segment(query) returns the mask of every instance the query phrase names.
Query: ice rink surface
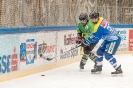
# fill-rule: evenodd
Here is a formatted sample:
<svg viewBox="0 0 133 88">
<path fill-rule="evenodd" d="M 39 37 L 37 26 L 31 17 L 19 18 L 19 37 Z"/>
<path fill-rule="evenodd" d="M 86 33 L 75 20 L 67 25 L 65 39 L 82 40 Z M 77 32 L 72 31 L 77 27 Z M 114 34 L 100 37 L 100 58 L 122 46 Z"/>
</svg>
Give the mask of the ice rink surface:
<svg viewBox="0 0 133 88">
<path fill-rule="evenodd" d="M 113 68 L 110 64 L 110 63 L 105 60 L 103 62 L 103 70 L 101 74 L 91 74 L 90 71 L 93 67 L 93 62 L 89 60 L 86 65 L 85 68 L 84 72 L 80 72 L 79 69 L 79 62 L 74 63 L 70 65 L 65 66 L 47 71 L 39 73 L 24 77 L 0 83 L 0 88 L 133 88 L 133 54 L 125 54 L 121 55 L 117 55 L 115 56 L 119 64 L 120 63 L 122 65 L 123 73 L 124 76 L 122 77 L 112 77 L 110 73 L 115 70 Z M 41 75 L 45 75 L 46 76 L 41 76 Z"/>
</svg>

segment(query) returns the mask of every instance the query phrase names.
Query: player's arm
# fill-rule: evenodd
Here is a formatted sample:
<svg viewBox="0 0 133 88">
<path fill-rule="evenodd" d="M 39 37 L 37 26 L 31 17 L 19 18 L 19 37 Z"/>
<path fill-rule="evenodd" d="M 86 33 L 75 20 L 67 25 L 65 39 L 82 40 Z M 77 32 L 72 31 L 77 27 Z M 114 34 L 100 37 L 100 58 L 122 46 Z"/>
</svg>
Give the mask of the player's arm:
<svg viewBox="0 0 133 88">
<path fill-rule="evenodd" d="M 76 44 L 81 44 L 82 40 L 82 31 L 81 31 L 79 23 L 78 22 L 77 31 L 77 37 Z"/>
<path fill-rule="evenodd" d="M 104 29 L 100 28 L 96 31 L 96 32 L 91 35 L 86 41 L 87 42 L 89 43 L 87 44 L 94 43 L 95 43 L 99 41 L 102 37 L 102 30 Z"/>
<path fill-rule="evenodd" d="M 77 32 L 78 34 L 82 34 L 79 23 L 77 27 Z"/>
<path fill-rule="evenodd" d="M 106 29 L 101 26 L 100 25 L 98 29 L 95 33 L 94 32 L 92 36 L 87 39 L 87 42 L 90 43 L 94 43 L 99 41 L 102 37 L 107 36 L 108 36 L 109 33 L 110 35 L 110 31 Z"/>
</svg>

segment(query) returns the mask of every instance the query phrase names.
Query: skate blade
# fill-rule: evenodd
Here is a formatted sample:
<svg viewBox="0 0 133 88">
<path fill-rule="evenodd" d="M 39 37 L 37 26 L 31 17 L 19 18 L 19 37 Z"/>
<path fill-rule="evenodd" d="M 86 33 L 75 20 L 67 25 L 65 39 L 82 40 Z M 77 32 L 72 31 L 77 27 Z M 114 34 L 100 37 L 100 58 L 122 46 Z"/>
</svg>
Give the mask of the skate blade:
<svg viewBox="0 0 133 88">
<path fill-rule="evenodd" d="M 112 77 L 123 77 L 123 74 L 111 74 Z"/>
<path fill-rule="evenodd" d="M 102 72 L 103 71 L 99 71 L 95 72 L 91 72 L 91 74 L 101 74 Z"/>
<path fill-rule="evenodd" d="M 84 69 L 81 69 L 78 71 L 83 72 L 84 72 Z"/>
</svg>

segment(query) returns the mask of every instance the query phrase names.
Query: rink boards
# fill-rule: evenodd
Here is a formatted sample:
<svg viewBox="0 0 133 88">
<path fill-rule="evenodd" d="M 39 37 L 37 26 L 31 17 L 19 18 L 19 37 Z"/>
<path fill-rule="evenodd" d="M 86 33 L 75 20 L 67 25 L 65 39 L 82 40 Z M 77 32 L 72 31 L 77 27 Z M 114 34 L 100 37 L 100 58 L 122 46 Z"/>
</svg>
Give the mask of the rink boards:
<svg viewBox="0 0 133 88">
<path fill-rule="evenodd" d="M 0 33 L 0 60 L 0 82 L 16 78 L 21 77 L 35 73 L 48 70 L 55 68 L 73 63 L 78 61 L 82 58 L 81 57 L 82 52 L 81 52 L 80 48 L 72 49 L 76 47 L 75 41 L 77 36 L 76 27 L 77 26 L 59 26 L 45 27 L 41 26 L 43 27 L 32 27 L 12 28 L 1 28 Z M 116 27 L 120 34 L 122 39 L 122 41 L 119 48 L 116 54 L 120 54 L 133 53 L 133 25 L 111 25 L 115 27 Z M 95 52 L 101 43 L 103 41 L 100 41 L 93 51 Z"/>
</svg>

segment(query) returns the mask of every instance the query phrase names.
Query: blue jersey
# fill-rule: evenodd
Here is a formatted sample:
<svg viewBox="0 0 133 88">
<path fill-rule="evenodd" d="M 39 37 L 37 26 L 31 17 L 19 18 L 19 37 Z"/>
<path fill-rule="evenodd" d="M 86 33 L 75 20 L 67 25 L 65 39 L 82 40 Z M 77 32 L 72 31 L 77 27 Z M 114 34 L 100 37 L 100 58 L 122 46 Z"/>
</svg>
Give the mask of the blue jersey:
<svg viewBox="0 0 133 88">
<path fill-rule="evenodd" d="M 92 43 L 98 42 L 101 38 L 108 41 L 113 41 L 118 39 L 117 34 L 117 32 L 115 28 L 111 27 L 110 26 L 106 20 L 107 19 L 102 19 L 104 18 L 100 17 L 98 22 L 96 22 L 98 23 L 94 25 L 93 35 L 90 37 L 88 39 L 89 42 Z"/>
</svg>

